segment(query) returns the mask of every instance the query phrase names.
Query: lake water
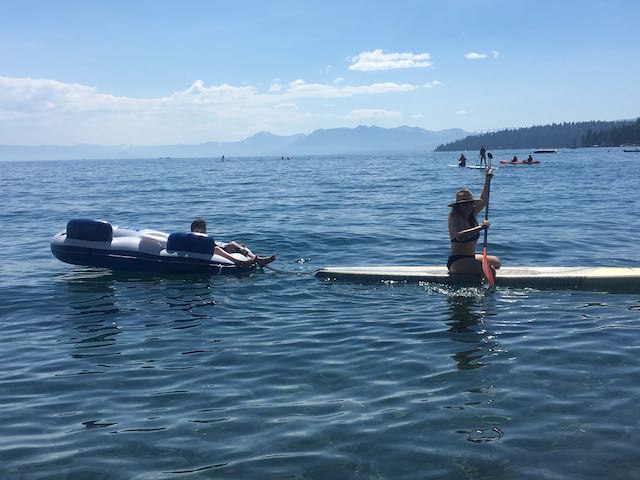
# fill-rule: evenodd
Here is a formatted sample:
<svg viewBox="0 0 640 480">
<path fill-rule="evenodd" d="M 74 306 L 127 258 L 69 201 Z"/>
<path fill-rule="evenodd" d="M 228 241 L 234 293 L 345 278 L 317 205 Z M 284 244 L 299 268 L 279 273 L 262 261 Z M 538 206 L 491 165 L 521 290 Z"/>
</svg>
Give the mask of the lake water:
<svg viewBox="0 0 640 480">
<path fill-rule="evenodd" d="M 459 288 L 398 284 L 363 285 L 320 281 L 311 274 L 323 265 L 444 264 L 448 255 L 447 206 L 464 185 L 478 195 L 484 178 L 481 171 L 447 167 L 458 159 L 455 153 L 429 153 L 418 156 L 330 156 L 326 157 L 108 161 L 9 162 L 0 163 L 2 258 L 0 266 L 0 478 L 5 479 L 354 479 L 567 479 L 640 479 L 640 295 L 557 290 Z M 543 163 L 537 166 L 504 166 L 496 171 L 491 191 L 489 253 L 499 255 L 504 265 L 595 266 L 640 266 L 637 239 L 640 230 L 637 155 L 616 149 L 582 149 L 537 156 Z M 273 269 L 242 277 L 157 276 L 125 274 L 64 264 L 52 257 L 48 242 L 74 216 L 106 219 L 118 225 L 184 232 L 197 215 L 205 218 L 215 238 L 244 241 L 258 253 L 279 255 Z M 495 159 L 510 158 L 515 152 L 494 152 Z"/>
</svg>

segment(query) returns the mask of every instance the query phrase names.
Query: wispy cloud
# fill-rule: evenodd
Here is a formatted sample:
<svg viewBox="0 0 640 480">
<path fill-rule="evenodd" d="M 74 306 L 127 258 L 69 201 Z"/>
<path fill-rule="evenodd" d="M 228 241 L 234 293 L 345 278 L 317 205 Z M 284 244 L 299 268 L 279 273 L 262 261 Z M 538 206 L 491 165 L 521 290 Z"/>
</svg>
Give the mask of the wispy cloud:
<svg viewBox="0 0 640 480">
<path fill-rule="evenodd" d="M 282 89 L 282 85 L 280 79 L 278 78 L 279 79 L 274 79 L 271 83 L 269 87 L 269 91 L 272 92 L 277 92 L 281 90 Z"/>
<path fill-rule="evenodd" d="M 363 52 L 350 59 L 352 62 L 348 70 L 365 71 L 388 70 L 394 69 L 415 68 L 424 68 L 433 65 L 428 60 L 432 57 L 427 53 L 415 54 L 411 52 L 399 53 L 385 53 L 381 48 L 376 50 Z"/>
<path fill-rule="evenodd" d="M 294 110 L 298 108 L 296 104 L 292 103 L 282 103 L 274 105 L 276 106 L 273 107 L 277 109 Z"/>
<path fill-rule="evenodd" d="M 380 94 L 398 92 L 406 92 L 415 90 L 420 87 L 412 84 L 399 84 L 391 82 L 380 83 L 376 83 L 368 85 L 352 86 L 342 86 L 322 84 L 307 83 L 299 79 L 289 84 L 289 90 L 284 94 L 293 97 L 312 97 L 331 98 L 348 97 L 356 95 L 371 94 Z"/>
<path fill-rule="evenodd" d="M 495 50 L 494 50 L 491 52 L 494 59 L 498 58 L 498 57 L 500 54 L 500 52 Z"/>
<path fill-rule="evenodd" d="M 356 96 L 379 96 L 415 91 L 425 87 L 419 85 L 388 82 L 359 85 L 346 85 L 342 83 L 308 83 L 301 79 L 288 83 L 275 79 L 266 87 L 260 88 L 250 85 L 236 86 L 227 84 L 207 85 L 200 79 L 185 89 L 155 98 L 138 98 L 103 94 L 95 87 L 43 79 L 0 77 L 0 143 L 53 143 L 153 144 L 171 142 L 196 142 L 220 139 L 240 139 L 262 129 L 290 133 L 299 132 L 322 114 L 298 105 L 298 100 L 320 100 L 324 103 Z M 352 112 L 353 118 L 359 115 L 382 118 L 398 114 L 386 110 L 365 109 Z"/>
<path fill-rule="evenodd" d="M 437 80 L 436 80 L 423 84 L 424 89 L 425 88 L 432 88 L 443 85 L 443 83 Z"/>
<path fill-rule="evenodd" d="M 487 55 L 482 53 L 472 52 L 465 54 L 465 58 L 469 59 L 470 60 L 476 60 L 483 59 L 487 58 Z"/>
<path fill-rule="evenodd" d="M 456 115 L 460 116 L 464 116 L 468 114 L 469 113 L 465 110 L 463 109 L 455 112 Z"/>
<path fill-rule="evenodd" d="M 378 119 L 378 120 L 383 119 L 397 118 L 401 116 L 401 112 L 387 110 L 381 109 L 353 109 L 344 119 L 351 120 L 355 120 Z"/>
</svg>

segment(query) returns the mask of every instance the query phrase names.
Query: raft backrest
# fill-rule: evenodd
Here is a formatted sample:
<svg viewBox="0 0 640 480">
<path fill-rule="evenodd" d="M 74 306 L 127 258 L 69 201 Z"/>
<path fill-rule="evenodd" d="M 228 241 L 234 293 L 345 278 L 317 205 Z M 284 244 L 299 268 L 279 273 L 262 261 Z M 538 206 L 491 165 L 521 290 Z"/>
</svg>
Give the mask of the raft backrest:
<svg viewBox="0 0 640 480">
<path fill-rule="evenodd" d="M 113 228 L 108 222 L 89 219 L 72 219 L 67 224 L 66 232 L 67 238 L 88 241 L 111 242 L 113 238 Z"/>
<path fill-rule="evenodd" d="M 200 234 L 176 232 L 169 235 L 166 248 L 167 251 L 175 251 L 195 253 L 209 255 L 213 255 L 215 246 L 215 242 L 213 237 Z"/>
</svg>

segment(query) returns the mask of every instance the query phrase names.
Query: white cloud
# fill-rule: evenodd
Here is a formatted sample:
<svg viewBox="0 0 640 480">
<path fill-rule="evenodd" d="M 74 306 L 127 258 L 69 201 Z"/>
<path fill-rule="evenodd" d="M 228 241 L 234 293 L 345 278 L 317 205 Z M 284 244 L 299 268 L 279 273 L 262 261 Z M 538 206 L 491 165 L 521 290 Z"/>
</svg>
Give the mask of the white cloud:
<svg viewBox="0 0 640 480">
<path fill-rule="evenodd" d="M 495 50 L 493 50 L 492 53 L 492 55 L 494 59 L 498 58 L 498 57 L 500 54 L 500 52 Z"/>
<path fill-rule="evenodd" d="M 459 110 L 455 112 L 456 115 L 463 116 L 468 114 L 468 112 L 467 111 L 463 109 L 464 110 Z"/>
<path fill-rule="evenodd" d="M 426 88 L 432 88 L 443 85 L 443 83 L 437 80 L 434 80 L 434 81 L 423 84 L 423 87 Z"/>
<path fill-rule="evenodd" d="M 402 115 L 400 112 L 381 109 L 353 109 L 344 119 L 351 120 L 378 119 L 382 119 L 397 118 Z"/>
<path fill-rule="evenodd" d="M 77 84 L 67 84 L 53 80 L 6 77 L 0 77 L 0 110 L 4 113 L 12 111 L 17 112 L 59 111 L 76 112 L 103 110 L 132 110 L 152 106 L 156 103 L 152 100 L 138 99 L 101 94 L 93 87 Z"/>
<path fill-rule="evenodd" d="M 297 108 L 296 104 L 292 103 L 281 103 L 276 105 L 273 107 L 277 109 L 281 109 L 288 110 L 297 109 Z"/>
<path fill-rule="evenodd" d="M 406 92 L 415 90 L 420 87 L 410 84 L 397 84 L 392 82 L 380 83 L 376 83 L 368 85 L 354 86 L 346 86 L 340 87 L 332 85 L 307 83 L 299 79 L 289 84 L 289 89 L 285 95 L 295 98 L 305 97 L 336 98 L 367 94 L 378 94 L 398 92 Z"/>
<path fill-rule="evenodd" d="M 467 54 L 464 57 L 470 60 L 477 60 L 486 58 L 487 56 L 486 54 L 474 52 L 471 52 Z"/>
<path fill-rule="evenodd" d="M 366 71 L 385 70 L 409 68 L 423 68 L 431 66 L 431 62 L 426 61 L 432 57 L 427 53 L 415 54 L 411 52 L 401 53 L 385 53 L 380 49 L 363 52 L 350 59 L 353 63 L 349 66 L 349 70 Z"/>
<path fill-rule="evenodd" d="M 269 91 L 272 92 L 277 92 L 281 90 L 282 88 L 281 80 L 278 78 L 272 81 L 269 87 Z"/>
<path fill-rule="evenodd" d="M 338 84 L 344 82 L 345 78 L 343 77 L 339 77 L 335 79 L 334 79 L 333 83 L 336 84 Z"/>
<path fill-rule="evenodd" d="M 322 108 L 323 104 L 340 104 L 337 100 L 357 96 L 379 96 L 409 92 L 423 88 L 418 85 L 389 82 L 355 85 L 308 83 L 300 79 L 286 84 L 275 78 L 268 87 L 262 89 L 249 85 L 237 86 L 226 84 L 208 86 L 200 79 L 185 89 L 155 98 L 140 98 L 103 94 L 96 87 L 58 82 L 54 80 L 6 77 L 0 76 L 0 144 L 60 144 L 81 143 L 124 144 L 194 143 L 213 140 L 239 140 L 260 130 L 269 130 L 282 133 L 297 133 L 306 129 L 318 128 L 317 120 L 326 114 L 313 109 L 312 101 L 319 100 L 314 108 Z M 368 110 L 354 111 L 353 115 L 376 115 L 380 118 L 398 115 L 387 110 Z M 297 104 L 300 99 L 307 99 L 304 111 Z"/>
<path fill-rule="evenodd" d="M 426 117 L 422 114 L 412 114 L 411 117 L 413 119 L 423 119 Z"/>
</svg>

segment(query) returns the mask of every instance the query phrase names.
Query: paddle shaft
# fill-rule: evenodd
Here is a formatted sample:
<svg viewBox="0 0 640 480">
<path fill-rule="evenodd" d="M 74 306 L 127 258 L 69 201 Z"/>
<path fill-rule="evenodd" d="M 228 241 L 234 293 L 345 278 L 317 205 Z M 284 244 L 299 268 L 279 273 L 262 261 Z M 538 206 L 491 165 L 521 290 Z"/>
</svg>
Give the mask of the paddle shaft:
<svg viewBox="0 0 640 480">
<path fill-rule="evenodd" d="M 489 216 L 489 209 L 490 187 L 490 180 L 487 186 L 487 192 L 485 210 L 485 220 L 488 220 Z M 483 248 L 485 251 L 487 247 L 488 237 L 488 230 L 486 227 L 484 230 L 484 237 Z M 492 168 L 490 167 L 492 166 L 488 165 L 488 169 Z"/>
</svg>

